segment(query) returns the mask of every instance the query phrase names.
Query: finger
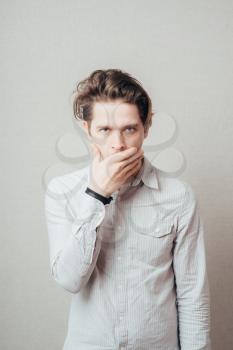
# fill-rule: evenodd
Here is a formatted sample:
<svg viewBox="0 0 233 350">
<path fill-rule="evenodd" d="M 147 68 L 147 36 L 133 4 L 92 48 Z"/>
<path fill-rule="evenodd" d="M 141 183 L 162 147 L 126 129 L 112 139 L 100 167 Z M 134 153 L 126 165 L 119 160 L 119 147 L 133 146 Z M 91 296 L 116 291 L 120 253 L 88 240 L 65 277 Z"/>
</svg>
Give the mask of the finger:
<svg viewBox="0 0 233 350">
<path fill-rule="evenodd" d="M 134 161 L 144 157 L 144 152 L 141 148 L 136 154 L 119 163 L 119 167 L 122 169 L 126 166 Z"/>
<path fill-rule="evenodd" d="M 119 162 L 130 157 L 135 154 L 136 154 L 137 150 L 137 148 L 136 147 L 133 147 L 129 148 L 123 151 L 118 152 L 108 157 L 111 159 L 111 162 Z"/>
<path fill-rule="evenodd" d="M 128 177 L 128 173 L 132 171 L 135 172 L 137 167 L 140 167 L 141 165 L 141 157 L 140 159 L 136 159 L 131 163 L 127 165 L 127 166 L 123 168 L 119 175 L 121 176 L 125 176 L 127 175 Z"/>
<path fill-rule="evenodd" d="M 140 171 L 141 164 L 142 163 L 138 162 L 139 163 L 130 170 L 124 174 L 125 181 L 127 181 L 128 178 L 133 175 L 137 173 L 138 173 L 139 169 Z"/>
<path fill-rule="evenodd" d="M 126 181 L 133 175 L 134 177 L 134 174 L 138 173 L 140 169 L 140 163 L 139 165 L 131 170 L 125 174 L 125 181 Z"/>
</svg>

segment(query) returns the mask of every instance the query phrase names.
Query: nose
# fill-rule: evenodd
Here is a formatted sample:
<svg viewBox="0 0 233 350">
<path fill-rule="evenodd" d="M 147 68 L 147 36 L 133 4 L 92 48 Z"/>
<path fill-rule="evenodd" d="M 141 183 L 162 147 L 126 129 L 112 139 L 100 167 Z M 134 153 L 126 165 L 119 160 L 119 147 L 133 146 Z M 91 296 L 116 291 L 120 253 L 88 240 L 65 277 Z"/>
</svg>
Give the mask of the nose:
<svg viewBox="0 0 233 350">
<path fill-rule="evenodd" d="M 116 133 L 113 137 L 111 141 L 112 145 L 112 149 L 114 149 L 116 151 L 123 151 L 126 147 L 125 143 L 123 139 L 123 137 L 120 133 Z"/>
</svg>

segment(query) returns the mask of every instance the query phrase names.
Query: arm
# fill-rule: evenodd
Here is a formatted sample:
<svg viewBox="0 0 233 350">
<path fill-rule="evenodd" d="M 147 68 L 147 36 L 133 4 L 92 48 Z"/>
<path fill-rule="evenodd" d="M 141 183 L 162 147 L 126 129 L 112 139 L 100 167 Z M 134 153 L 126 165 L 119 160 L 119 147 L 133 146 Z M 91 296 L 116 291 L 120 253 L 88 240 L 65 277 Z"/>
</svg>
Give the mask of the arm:
<svg viewBox="0 0 233 350">
<path fill-rule="evenodd" d="M 199 208 L 197 200 L 191 187 L 187 183 L 185 197 L 178 220 L 177 234 L 174 246 L 173 264 L 175 277 L 177 298 L 177 302 L 179 329 L 180 346 L 182 350 L 211 350 L 211 345 L 209 337 L 210 327 L 210 306 L 208 281 L 203 230 L 203 223 L 199 213 Z"/>
<path fill-rule="evenodd" d="M 84 192 L 79 191 L 75 194 L 70 192 L 65 191 L 64 185 L 59 181 L 59 177 L 55 177 L 49 183 L 45 195 L 45 213 L 49 242 L 50 268 L 51 275 L 58 284 L 71 293 L 77 293 L 87 282 L 95 266 L 101 246 L 101 242 L 98 236 L 98 227 L 103 221 L 105 214 L 105 205 L 99 200 Z"/>
</svg>

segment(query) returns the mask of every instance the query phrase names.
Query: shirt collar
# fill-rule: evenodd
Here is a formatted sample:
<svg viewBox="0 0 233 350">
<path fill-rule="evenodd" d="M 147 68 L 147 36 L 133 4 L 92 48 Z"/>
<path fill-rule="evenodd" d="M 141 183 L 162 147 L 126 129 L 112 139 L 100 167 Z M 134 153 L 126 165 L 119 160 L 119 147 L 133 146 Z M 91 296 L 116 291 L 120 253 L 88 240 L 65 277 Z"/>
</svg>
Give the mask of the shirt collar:
<svg viewBox="0 0 233 350">
<path fill-rule="evenodd" d="M 158 175 L 156 169 L 152 164 L 148 158 L 144 155 L 143 160 L 143 164 L 139 171 L 139 173 L 135 176 L 137 177 L 132 176 L 129 178 L 127 182 L 131 182 L 131 186 L 137 186 L 141 181 L 147 186 L 154 189 L 159 189 Z"/>
</svg>

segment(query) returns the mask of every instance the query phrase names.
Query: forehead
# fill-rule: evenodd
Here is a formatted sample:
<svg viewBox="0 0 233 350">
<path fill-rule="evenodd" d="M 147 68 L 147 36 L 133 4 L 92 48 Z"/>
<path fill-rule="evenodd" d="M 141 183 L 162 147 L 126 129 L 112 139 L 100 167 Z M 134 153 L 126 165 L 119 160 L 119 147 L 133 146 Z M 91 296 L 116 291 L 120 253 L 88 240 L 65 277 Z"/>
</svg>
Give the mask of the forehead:
<svg viewBox="0 0 233 350">
<path fill-rule="evenodd" d="M 115 100 L 117 101 L 101 102 L 96 102 L 93 104 L 92 115 L 92 122 L 96 127 L 100 124 L 115 125 L 113 124 L 121 126 L 128 123 L 139 122 L 140 118 L 137 106 L 138 105 L 127 103 L 121 100 Z"/>
</svg>

